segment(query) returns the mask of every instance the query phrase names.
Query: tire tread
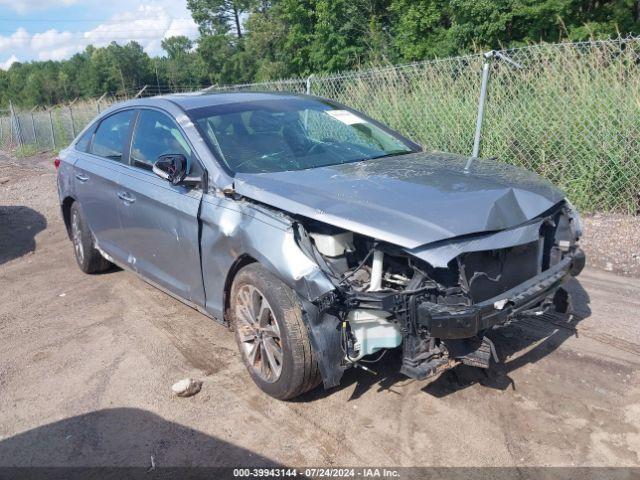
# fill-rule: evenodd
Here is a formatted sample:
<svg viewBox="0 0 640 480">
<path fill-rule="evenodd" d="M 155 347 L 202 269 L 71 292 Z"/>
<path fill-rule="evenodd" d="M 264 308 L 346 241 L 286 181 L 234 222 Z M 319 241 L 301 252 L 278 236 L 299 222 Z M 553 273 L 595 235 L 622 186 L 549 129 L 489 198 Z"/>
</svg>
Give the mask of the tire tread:
<svg viewBox="0 0 640 480">
<path fill-rule="evenodd" d="M 256 276 L 264 283 L 273 296 L 280 300 L 280 309 L 291 314 L 284 314 L 281 320 L 285 324 L 289 339 L 293 363 L 291 378 L 286 387 L 276 393 L 269 393 L 274 397 L 284 400 L 292 399 L 318 386 L 321 381 L 316 355 L 311 344 L 308 332 L 303 316 L 302 307 L 295 293 L 287 286 L 258 263 L 252 263 L 242 268 L 237 274 L 232 289 L 232 293 L 238 283 L 248 281 L 252 282 L 257 280 Z"/>
<path fill-rule="evenodd" d="M 81 227 L 81 238 L 84 250 L 84 261 L 82 262 L 76 257 L 77 262 L 81 270 L 87 274 L 100 273 L 109 269 L 114 265 L 106 259 L 105 259 L 95 246 L 95 241 L 82 212 L 80 204 L 76 201 L 71 206 L 71 213 L 70 218 L 73 219 L 74 214 L 79 215 Z"/>
</svg>

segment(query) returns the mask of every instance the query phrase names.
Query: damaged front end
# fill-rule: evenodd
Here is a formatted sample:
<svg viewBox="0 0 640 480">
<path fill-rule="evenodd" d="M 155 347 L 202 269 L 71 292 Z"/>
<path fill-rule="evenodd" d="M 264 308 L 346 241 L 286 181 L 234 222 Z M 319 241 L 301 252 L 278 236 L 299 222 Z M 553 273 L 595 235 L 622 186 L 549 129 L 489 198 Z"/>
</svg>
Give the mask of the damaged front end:
<svg viewBox="0 0 640 480">
<path fill-rule="evenodd" d="M 563 307 L 567 293 L 560 287 L 568 277 L 578 275 L 584 266 L 585 257 L 577 242 L 581 234 L 580 219 L 571 205 L 563 201 L 531 221 L 512 229 L 465 236 L 410 250 L 308 219 L 298 218 L 295 238 L 302 251 L 314 261 L 336 287 L 312 302 L 303 301 L 315 349 L 321 353 L 320 367 L 326 388 L 337 385 L 344 371 L 353 366 L 368 370 L 367 364 L 379 360 L 387 349 L 402 347 L 401 373 L 413 379 L 424 379 L 461 363 L 488 369 L 492 358 L 497 361 L 496 349 L 484 333 L 493 327 L 505 324 L 520 315 Z"/>
</svg>

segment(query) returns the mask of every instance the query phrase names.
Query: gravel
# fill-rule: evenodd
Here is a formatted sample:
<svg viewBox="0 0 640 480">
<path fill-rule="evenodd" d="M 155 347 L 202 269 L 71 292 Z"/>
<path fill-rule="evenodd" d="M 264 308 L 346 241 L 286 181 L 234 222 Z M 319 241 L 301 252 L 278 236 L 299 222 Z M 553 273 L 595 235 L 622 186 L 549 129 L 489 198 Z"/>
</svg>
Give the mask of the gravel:
<svg viewBox="0 0 640 480">
<path fill-rule="evenodd" d="M 581 244 L 587 255 L 588 266 L 628 276 L 640 277 L 640 216 L 634 216 L 619 214 L 597 214 L 584 217 L 584 235 Z"/>
</svg>

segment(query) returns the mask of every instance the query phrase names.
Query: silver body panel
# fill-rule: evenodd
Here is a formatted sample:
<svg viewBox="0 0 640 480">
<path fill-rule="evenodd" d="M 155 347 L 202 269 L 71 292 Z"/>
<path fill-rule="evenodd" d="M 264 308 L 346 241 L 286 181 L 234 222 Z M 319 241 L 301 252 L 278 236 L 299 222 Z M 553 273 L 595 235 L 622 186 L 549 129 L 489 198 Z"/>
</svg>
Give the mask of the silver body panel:
<svg viewBox="0 0 640 480">
<path fill-rule="evenodd" d="M 149 171 L 130 167 L 120 177 L 119 191 L 124 193 L 134 201 L 117 200 L 121 227 L 121 234 L 118 243 L 128 254 L 127 262 L 133 270 L 141 273 L 150 280 L 172 291 L 177 295 L 198 305 L 203 305 L 205 301 L 200 262 L 198 213 L 202 194 L 200 190 L 188 189 L 183 186 L 174 186 Z"/>
<path fill-rule="evenodd" d="M 299 171 L 237 175 L 236 190 L 243 195 L 284 210 L 407 248 L 413 249 L 422 245 L 471 234 L 498 231 L 518 226 L 539 215 L 561 201 L 565 196 L 547 181 L 534 174 L 512 166 L 488 160 L 476 160 L 468 173 L 463 170 L 468 158 L 449 154 L 419 152 L 401 156 Z"/>
<path fill-rule="evenodd" d="M 125 262 L 127 257 L 127 250 L 119 243 L 123 234 L 119 211 L 118 199 L 117 195 L 120 189 L 120 177 L 126 167 L 114 161 L 108 160 L 86 153 L 72 152 L 75 159 L 72 178 L 76 200 L 80 201 L 85 219 L 102 249 L 108 252 L 110 256 L 119 262 Z"/>
</svg>

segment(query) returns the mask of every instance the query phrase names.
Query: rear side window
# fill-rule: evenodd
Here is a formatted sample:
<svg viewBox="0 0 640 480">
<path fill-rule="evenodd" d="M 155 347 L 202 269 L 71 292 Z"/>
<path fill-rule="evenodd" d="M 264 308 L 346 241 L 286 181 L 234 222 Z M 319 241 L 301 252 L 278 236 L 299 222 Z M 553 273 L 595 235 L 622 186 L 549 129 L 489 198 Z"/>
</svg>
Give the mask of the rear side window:
<svg viewBox="0 0 640 480">
<path fill-rule="evenodd" d="M 96 126 L 92 125 L 79 139 L 76 143 L 75 148 L 79 151 L 83 152 L 87 152 L 89 144 Z"/>
<path fill-rule="evenodd" d="M 131 123 L 135 115 L 135 110 L 127 110 L 110 116 L 103 120 L 99 125 L 90 148 L 91 153 L 102 157 L 118 161 L 123 161 L 123 152 L 128 135 Z"/>
<path fill-rule="evenodd" d="M 167 154 L 181 154 L 185 157 L 190 168 L 192 155 L 191 149 L 177 125 L 171 118 L 160 112 L 153 110 L 142 110 L 136 124 L 131 147 L 131 158 L 135 166 L 150 169 L 159 156 Z"/>
</svg>

